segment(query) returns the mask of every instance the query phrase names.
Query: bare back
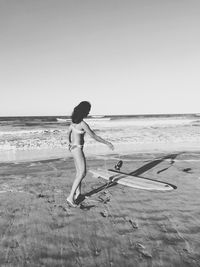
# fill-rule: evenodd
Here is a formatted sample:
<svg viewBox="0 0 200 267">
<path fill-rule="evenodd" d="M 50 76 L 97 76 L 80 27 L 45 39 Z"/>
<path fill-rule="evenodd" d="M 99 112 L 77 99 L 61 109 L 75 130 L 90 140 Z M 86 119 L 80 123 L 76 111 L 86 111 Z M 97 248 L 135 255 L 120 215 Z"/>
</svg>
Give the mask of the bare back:
<svg viewBox="0 0 200 267">
<path fill-rule="evenodd" d="M 84 143 L 84 137 L 85 131 L 82 127 L 81 123 L 78 124 L 72 123 L 69 128 L 69 139 L 71 144 L 76 145 L 83 145 Z"/>
</svg>

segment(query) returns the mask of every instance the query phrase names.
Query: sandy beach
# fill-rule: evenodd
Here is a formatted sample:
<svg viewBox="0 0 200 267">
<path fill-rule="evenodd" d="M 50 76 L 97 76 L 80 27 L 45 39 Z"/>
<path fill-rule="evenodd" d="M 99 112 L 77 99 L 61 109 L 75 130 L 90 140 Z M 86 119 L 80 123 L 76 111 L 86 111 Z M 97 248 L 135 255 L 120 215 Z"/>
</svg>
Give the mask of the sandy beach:
<svg viewBox="0 0 200 267">
<path fill-rule="evenodd" d="M 93 178 L 89 171 L 83 183 L 83 192 L 88 197 L 80 200 L 79 207 L 75 208 L 69 207 L 66 203 L 66 198 L 70 190 L 75 173 L 73 158 L 63 158 L 35 161 L 1 163 L 0 200 L 1 206 L 0 229 L 1 233 L 0 254 L 1 266 L 122 266 L 188 266 L 200 266 L 200 225 L 199 198 L 200 178 L 199 166 L 200 156 L 198 152 L 184 152 L 180 151 L 168 153 L 140 153 L 123 155 L 124 164 L 122 170 L 129 171 L 135 171 L 139 175 L 146 177 L 168 182 L 176 185 L 178 189 L 167 192 L 159 192 L 135 189 L 117 184 L 106 187 L 106 180 Z M 89 157 L 87 163 L 88 170 L 94 168 L 102 167 L 106 168 L 113 167 L 117 160 L 117 156 L 113 155 L 108 159 Z"/>
<path fill-rule="evenodd" d="M 1 92 L 0 107 L 0 267 L 200 267 L 200 106 L 199 102 L 200 74 L 200 0 L 189 1 L 173 0 L 128 0 L 124 1 L 116 0 L 105 1 L 35 0 L 1 0 L 0 7 L 1 48 L 0 53 Z M 73 191 L 84 174 L 79 200 L 73 199 L 78 191 Z M 119 160 L 124 161 L 120 174 L 115 168 Z M 86 156 L 87 175 L 85 176 L 85 163 L 81 148 Z M 97 177 L 97 168 L 103 177 Z M 71 191 L 75 177 L 77 182 Z"/>
</svg>

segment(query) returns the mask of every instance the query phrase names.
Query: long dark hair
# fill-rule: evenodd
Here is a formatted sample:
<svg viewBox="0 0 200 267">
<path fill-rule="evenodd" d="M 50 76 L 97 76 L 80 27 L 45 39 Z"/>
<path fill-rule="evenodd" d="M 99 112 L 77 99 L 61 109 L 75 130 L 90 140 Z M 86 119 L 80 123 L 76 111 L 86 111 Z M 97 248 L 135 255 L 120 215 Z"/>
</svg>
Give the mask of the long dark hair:
<svg viewBox="0 0 200 267">
<path fill-rule="evenodd" d="M 91 108 L 91 104 L 87 101 L 83 101 L 81 102 L 75 107 L 71 116 L 72 122 L 77 124 L 81 122 L 83 119 L 83 118 L 87 117 L 88 114 Z"/>
</svg>

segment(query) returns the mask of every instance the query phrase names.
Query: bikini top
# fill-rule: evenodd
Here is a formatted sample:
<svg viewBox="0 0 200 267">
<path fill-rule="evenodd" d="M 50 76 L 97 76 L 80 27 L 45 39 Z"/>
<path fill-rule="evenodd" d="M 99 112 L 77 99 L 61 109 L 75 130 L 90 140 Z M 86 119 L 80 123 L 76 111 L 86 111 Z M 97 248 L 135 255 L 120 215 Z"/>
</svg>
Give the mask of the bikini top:
<svg viewBox="0 0 200 267">
<path fill-rule="evenodd" d="M 76 132 L 80 134 L 84 134 L 85 132 L 86 131 L 77 129 L 72 125 L 71 124 L 72 129 Z"/>
</svg>

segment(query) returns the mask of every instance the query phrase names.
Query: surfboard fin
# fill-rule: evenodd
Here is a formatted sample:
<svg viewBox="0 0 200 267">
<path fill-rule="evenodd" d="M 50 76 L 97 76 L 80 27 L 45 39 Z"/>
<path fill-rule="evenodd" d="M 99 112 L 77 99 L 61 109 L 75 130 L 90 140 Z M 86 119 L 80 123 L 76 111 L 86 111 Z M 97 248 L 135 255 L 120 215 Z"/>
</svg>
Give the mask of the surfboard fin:
<svg viewBox="0 0 200 267">
<path fill-rule="evenodd" d="M 120 171 L 121 168 L 123 164 L 123 161 L 122 160 L 118 161 L 119 162 L 115 165 L 114 169 L 115 167 L 115 170 Z"/>
</svg>

